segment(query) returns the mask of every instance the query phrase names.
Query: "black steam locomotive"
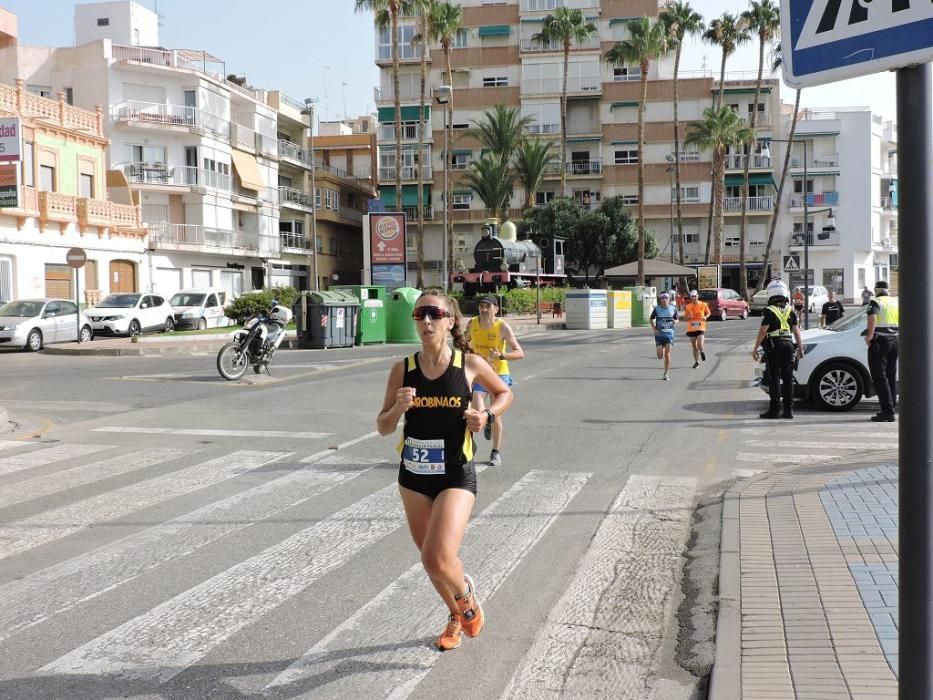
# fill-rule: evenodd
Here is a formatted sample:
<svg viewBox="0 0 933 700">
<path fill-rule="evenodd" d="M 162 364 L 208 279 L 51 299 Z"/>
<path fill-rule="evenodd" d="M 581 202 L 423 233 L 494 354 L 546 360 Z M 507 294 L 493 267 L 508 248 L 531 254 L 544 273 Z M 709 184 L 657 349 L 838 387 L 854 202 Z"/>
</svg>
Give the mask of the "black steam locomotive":
<svg viewBox="0 0 933 700">
<path fill-rule="evenodd" d="M 451 282 L 462 284 L 464 295 L 469 296 L 496 291 L 500 287 L 516 288 L 536 286 L 553 286 L 565 284 L 566 276 L 564 262 L 564 237 L 531 234 L 517 241 L 514 223 L 505 222 L 500 233 L 495 224 L 487 224 L 483 226 L 482 238 L 478 241 L 473 251 L 474 265 L 471 269 L 454 271 Z"/>
</svg>

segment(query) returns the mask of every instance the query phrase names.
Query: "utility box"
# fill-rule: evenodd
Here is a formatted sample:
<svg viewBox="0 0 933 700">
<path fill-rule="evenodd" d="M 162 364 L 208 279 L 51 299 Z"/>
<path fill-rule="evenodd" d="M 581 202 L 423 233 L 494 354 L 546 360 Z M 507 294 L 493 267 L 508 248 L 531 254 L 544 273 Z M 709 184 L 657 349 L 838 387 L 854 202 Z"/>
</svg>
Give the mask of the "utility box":
<svg viewBox="0 0 933 700">
<path fill-rule="evenodd" d="M 386 311 L 385 307 L 386 289 L 382 286 L 347 285 L 343 286 L 331 287 L 331 290 L 351 293 L 360 301 L 361 307 L 359 311 L 356 336 L 355 340 L 357 345 L 380 343 L 385 343 L 387 338 L 386 327 Z"/>
<path fill-rule="evenodd" d="M 650 316 L 657 303 L 657 288 L 648 286 L 625 287 L 623 291 L 628 291 L 632 293 L 632 327 L 644 327 L 650 325 Z"/>
<path fill-rule="evenodd" d="M 418 289 L 407 287 L 401 287 L 387 294 L 385 305 L 386 315 L 386 338 L 389 343 L 420 343 L 421 341 L 416 325 L 412 318 L 412 312 L 422 292 Z"/>
<path fill-rule="evenodd" d="M 632 328 L 632 293 L 628 291 L 615 290 L 608 292 L 608 328 Z"/>
<path fill-rule="evenodd" d="M 293 311 L 296 318 L 301 319 L 298 324 L 299 347 L 319 349 L 337 347 L 353 347 L 356 336 L 357 318 L 361 303 L 352 293 L 344 291 L 320 291 L 310 292 L 304 291 L 296 302 Z"/>
<path fill-rule="evenodd" d="M 565 328 L 570 329 L 606 329 L 608 325 L 608 290 L 596 289 L 584 289 L 582 290 L 569 290 L 566 295 L 565 304 Z"/>
</svg>

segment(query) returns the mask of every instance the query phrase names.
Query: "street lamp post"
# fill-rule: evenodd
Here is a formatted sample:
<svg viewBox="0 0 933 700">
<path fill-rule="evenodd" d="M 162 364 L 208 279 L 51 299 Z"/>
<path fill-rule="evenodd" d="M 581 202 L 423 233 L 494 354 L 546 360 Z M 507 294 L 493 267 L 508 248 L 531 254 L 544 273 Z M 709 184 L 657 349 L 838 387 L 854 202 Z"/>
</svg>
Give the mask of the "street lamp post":
<svg viewBox="0 0 933 700">
<path fill-rule="evenodd" d="M 669 164 L 665 171 L 671 173 L 670 207 L 670 260 L 672 264 L 674 261 L 674 173 L 675 175 L 674 158 L 672 155 L 669 154 L 664 157 Z"/>
<path fill-rule="evenodd" d="M 444 135 L 443 158 L 444 193 L 443 198 L 444 202 L 443 221 L 443 249 L 442 253 L 443 263 L 442 267 L 443 273 L 443 279 L 442 286 L 445 293 L 448 289 L 449 276 L 447 267 L 448 257 L 448 212 L 450 204 L 448 194 L 448 174 L 450 158 L 448 152 L 448 106 L 453 90 L 451 85 L 442 85 L 435 89 L 435 100 L 444 107 Z M 422 193 L 417 193 L 420 198 Z"/>
<path fill-rule="evenodd" d="M 309 117 L 309 141 L 311 180 L 311 208 L 312 248 L 310 257 L 312 262 L 311 269 L 313 276 L 313 283 L 310 287 L 319 292 L 318 257 L 318 243 L 316 213 L 317 204 L 316 199 L 316 192 L 314 146 L 313 137 L 315 104 L 318 98 L 305 98 L 305 105 Z"/>
</svg>

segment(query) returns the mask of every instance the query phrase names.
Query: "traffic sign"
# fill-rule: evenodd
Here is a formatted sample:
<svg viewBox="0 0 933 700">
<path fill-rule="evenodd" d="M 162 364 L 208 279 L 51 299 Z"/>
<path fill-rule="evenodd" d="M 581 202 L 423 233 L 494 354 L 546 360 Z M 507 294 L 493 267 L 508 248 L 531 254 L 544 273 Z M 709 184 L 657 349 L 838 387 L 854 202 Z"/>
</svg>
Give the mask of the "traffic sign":
<svg viewBox="0 0 933 700">
<path fill-rule="evenodd" d="M 798 255 L 786 255 L 782 257 L 784 262 L 783 267 L 784 271 L 787 272 L 800 271 L 800 261 Z"/>
<path fill-rule="evenodd" d="M 786 0 L 781 5 L 781 17 L 784 79 L 787 84 L 795 88 L 821 84 L 933 61 L 933 3 L 926 0 Z"/>
<path fill-rule="evenodd" d="M 80 248 L 74 247 L 69 249 L 66 255 L 66 259 L 69 266 L 74 269 L 78 269 L 84 266 L 87 260 L 87 256 L 84 250 Z"/>
</svg>

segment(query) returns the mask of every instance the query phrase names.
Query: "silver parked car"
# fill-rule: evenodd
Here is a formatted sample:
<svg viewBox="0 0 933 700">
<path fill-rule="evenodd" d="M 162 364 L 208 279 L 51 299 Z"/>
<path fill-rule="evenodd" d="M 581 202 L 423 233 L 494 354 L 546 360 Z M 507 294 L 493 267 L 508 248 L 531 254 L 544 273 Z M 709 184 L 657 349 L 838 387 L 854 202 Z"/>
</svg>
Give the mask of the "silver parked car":
<svg viewBox="0 0 933 700">
<path fill-rule="evenodd" d="M 762 289 L 754 294 L 751 300 L 749 311 L 751 315 L 762 315 L 764 310 L 768 305 L 768 293 L 766 289 Z"/>
<path fill-rule="evenodd" d="M 78 308 L 72 300 L 49 298 L 38 298 L 12 301 L 0 307 L 0 347 L 7 346 L 21 347 L 32 352 L 40 350 L 45 344 L 75 341 L 78 335 Z M 94 337 L 89 319 L 82 313 L 80 317 L 80 336 L 82 342 L 89 342 Z"/>
</svg>

